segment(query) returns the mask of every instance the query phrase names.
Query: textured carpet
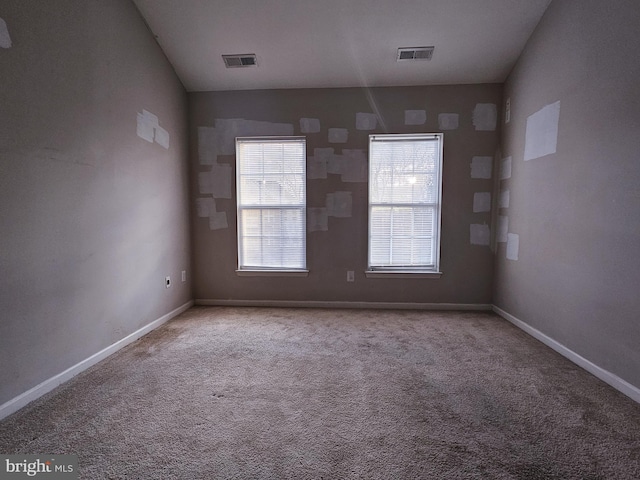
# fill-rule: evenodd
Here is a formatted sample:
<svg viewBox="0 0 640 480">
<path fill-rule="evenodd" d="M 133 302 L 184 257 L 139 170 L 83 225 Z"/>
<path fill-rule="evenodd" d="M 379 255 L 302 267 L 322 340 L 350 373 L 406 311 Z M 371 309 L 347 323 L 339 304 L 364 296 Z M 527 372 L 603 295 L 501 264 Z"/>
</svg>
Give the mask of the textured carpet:
<svg viewBox="0 0 640 480">
<path fill-rule="evenodd" d="M 79 454 L 80 478 L 245 479 L 351 479 L 640 479 L 640 406 L 491 313 L 198 307 L 192 309 L 65 384 L 0 423 L 0 453 Z"/>
</svg>

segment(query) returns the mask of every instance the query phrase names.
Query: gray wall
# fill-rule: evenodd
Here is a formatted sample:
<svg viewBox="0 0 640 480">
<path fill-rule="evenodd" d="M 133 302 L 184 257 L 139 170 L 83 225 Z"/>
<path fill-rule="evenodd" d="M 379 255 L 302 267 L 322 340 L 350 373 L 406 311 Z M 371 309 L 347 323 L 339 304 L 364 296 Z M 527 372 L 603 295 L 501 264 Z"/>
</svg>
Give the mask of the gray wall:
<svg viewBox="0 0 640 480">
<path fill-rule="evenodd" d="M 132 3 L 127 0 L 68 0 L 46 1 L 2 0 L 0 16 L 6 22 L 12 42 L 11 48 L 0 50 L 0 273 L 0 405 L 108 346 L 191 299 L 190 282 L 180 283 L 180 270 L 188 270 L 190 260 L 188 210 L 186 93 Z M 137 113 L 145 109 L 155 114 L 170 136 L 169 149 L 137 137 Z M 171 275 L 175 285 L 166 290 L 164 276 Z"/>
<path fill-rule="evenodd" d="M 499 244 L 496 259 L 494 304 L 592 362 L 640 388 L 640 87 L 639 37 L 640 2 L 633 0 L 606 2 L 591 0 L 555 0 L 546 12 L 506 84 L 504 95 L 511 100 L 511 122 L 503 126 L 503 155 L 513 157 L 512 177 L 500 183 L 510 190 L 510 206 L 499 212 L 509 217 L 509 231 L 520 235 L 518 261 L 505 259 L 505 244 Z M 560 100 L 560 110 L 556 153 L 524 162 L 527 118 L 545 106 Z"/>
<path fill-rule="evenodd" d="M 472 113 L 478 103 L 494 103 L 500 111 L 502 85 L 457 86 L 361 89 L 355 88 L 191 93 L 189 98 L 193 232 L 195 299 L 253 300 L 409 302 L 482 304 L 490 303 L 493 257 L 489 246 L 470 245 L 470 224 L 490 224 L 490 213 L 473 213 L 474 193 L 492 190 L 493 180 L 471 178 L 470 167 L 473 156 L 494 156 L 498 148 L 499 131 L 476 131 L 472 121 Z M 338 155 L 344 149 L 362 149 L 366 154 L 369 133 L 437 132 L 439 113 L 459 113 L 459 129 L 445 131 L 441 267 L 444 274 L 440 279 L 368 279 L 363 275 L 367 265 L 367 183 L 344 183 L 339 175 L 328 174 L 327 179 L 309 179 L 307 183 L 307 207 L 323 207 L 328 193 L 339 191 L 351 192 L 353 200 L 352 216 L 348 218 L 328 218 L 328 231 L 308 232 L 307 245 L 309 276 L 305 278 L 267 277 L 238 277 L 235 272 L 237 261 L 235 178 L 230 179 L 232 198 L 216 198 L 216 211 L 226 213 L 228 228 L 210 230 L 209 218 L 196 216 L 196 200 L 212 197 L 199 191 L 198 175 L 213 170 L 210 166 L 200 164 L 212 160 L 198 149 L 198 127 L 215 127 L 217 119 L 242 119 L 250 121 L 291 124 L 293 134 L 307 136 L 307 156 L 314 156 L 314 149 L 332 147 Z M 372 113 L 377 111 L 382 121 L 374 131 L 356 130 L 356 113 Z M 427 118 L 425 125 L 405 125 L 405 110 L 426 110 Z M 328 128 L 346 128 L 349 133 L 347 144 L 328 143 Z M 302 134 L 299 121 L 302 118 L 315 118 L 320 120 L 321 132 Z M 223 148 L 216 160 L 219 165 L 230 165 L 235 171 L 235 156 Z M 240 134 L 262 134 L 268 126 L 254 124 Z M 346 283 L 346 270 L 355 270 L 355 283 Z"/>
</svg>

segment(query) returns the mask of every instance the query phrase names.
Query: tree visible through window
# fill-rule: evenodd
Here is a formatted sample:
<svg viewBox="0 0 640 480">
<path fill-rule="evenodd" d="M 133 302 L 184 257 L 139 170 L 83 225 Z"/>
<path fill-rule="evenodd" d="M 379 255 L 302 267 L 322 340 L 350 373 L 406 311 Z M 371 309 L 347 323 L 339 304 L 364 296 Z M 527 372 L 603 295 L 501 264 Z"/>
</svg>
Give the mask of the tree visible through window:
<svg viewBox="0 0 640 480">
<path fill-rule="evenodd" d="M 304 137 L 262 137 L 240 138 L 236 138 L 237 177 L 238 243 L 238 256 L 239 270 L 306 270 L 306 143 Z"/>
<path fill-rule="evenodd" d="M 369 145 L 369 270 L 395 271 L 439 272 L 441 196 L 442 134 L 412 134 L 408 135 L 371 135 Z"/>
</svg>

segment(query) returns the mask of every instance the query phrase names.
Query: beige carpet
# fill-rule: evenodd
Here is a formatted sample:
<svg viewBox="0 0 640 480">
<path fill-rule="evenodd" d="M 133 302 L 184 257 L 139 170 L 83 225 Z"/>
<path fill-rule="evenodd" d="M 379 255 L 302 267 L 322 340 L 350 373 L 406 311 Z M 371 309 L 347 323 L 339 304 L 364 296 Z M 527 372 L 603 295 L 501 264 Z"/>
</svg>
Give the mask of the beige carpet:
<svg viewBox="0 0 640 480">
<path fill-rule="evenodd" d="M 346 310 L 216 308 L 194 308 L 0 423 L 0 453 L 79 454 L 80 478 L 144 479 L 349 479 L 640 479 L 640 406 L 491 313 Z"/>
</svg>

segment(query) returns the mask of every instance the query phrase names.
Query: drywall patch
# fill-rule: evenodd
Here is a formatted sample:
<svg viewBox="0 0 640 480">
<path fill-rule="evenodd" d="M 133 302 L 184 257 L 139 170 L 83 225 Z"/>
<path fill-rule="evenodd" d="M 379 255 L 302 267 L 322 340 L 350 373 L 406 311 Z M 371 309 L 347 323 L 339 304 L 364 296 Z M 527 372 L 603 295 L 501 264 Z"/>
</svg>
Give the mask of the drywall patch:
<svg viewBox="0 0 640 480">
<path fill-rule="evenodd" d="M 312 207 L 307 209 L 307 229 L 309 232 L 320 231 L 328 231 L 328 213 L 326 207 Z"/>
<path fill-rule="evenodd" d="M 326 208 L 328 216 L 342 218 L 347 218 L 352 216 L 352 193 L 345 191 L 338 191 L 326 195 Z"/>
<path fill-rule="evenodd" d="M 155 128 L 155 142 L 164 148 L 169 150 L 170 138 L 168 131 L 158 125 Z"/>
<path fill-rule="evenodd" d="M 500 172 L 500 179 L 503 180 L 510 178 L 512 173 L 512 157 L 510 156 L 502 160 Z"/>
<path fill-rule="evenodd" d="M 314 155 L 307 157 L 307 179 L 327 179 L 327 161 L 325 157 Z"/>
<path fill-rule="evenodd" d="M 155 114 L 143 109 L 142 113 L 137 113 L 137 127 L 136 131 L 138 136 L 151 143 L 155 142 L 154 141 L 166 149 L 168 149 L 170 140 L 168 132 L 160 126 L 158 118 Z"/>
<path fill-rule="evenodd" d="M 373 113 L 356 113 L 356 130 L 366 131 L 375 130 L 377 123 L 377 115 Z"/>
<path fill-rule="evenodd" d="M 480 179 L 490 179 L 492 176 L 492 170 L 493 158 L 489 156 L 473 156 L 471 164 L 471 178 Z"/>
<path fill-rule="evenodd" d="M 155 128 L 158 124 L 157 116 L 151 114 L 145 110 L 141 113 L 137 113 L 137 130 L 136 132 L 139 137 L 153 144 L 155 133 Z"/>
<path fill-rule="evenodd" d="M 495 104 L 487 103 L 478 103 L 474 108 L 472 116 L 472 122 L 476 131 L 495 131 L 497 124 L 497 107 Z"/>
<path fill-rule="evenodd" d="M 438 115 L 438 124 L 440 130 L 456 130 L 459 126 L 459 115 L 454 113 L 442 113 Z"/>
<path fill-rule="evenodd" d="M 491 208 L 491 192 L 474 192 L 473 207 L 473 212 L 475 213 L 486 212 L 490 212 Z"/>
<path fill-rule="evenodd" d="M 6 23 L 1 17 L 0 19 L 0 48 L 4 48 L 7 49 L 12 47 L 12 43 Z"/>
<path fill-rule="evenodd" d="M 209 226 L 210 230 L 217 230 L 224 229 L 228 228 L 228 224 L 226 212 L 212 212 L 209 217 Z"/>
<path fill-rule="evenodd" d="M 367 162 L 367 156 L 364 150 L 358 149 L 342 149 L 342 169 L 341 178 L 342 182 L 367 182 L 368 178 Z"/>
<path fill-rule="evenodd" d="M 558 129 L 560 110 L 560 100 L 554 103 L 546 106 L 528 117 L 526 125 L 524 159 L 526 161 L 555 153 L 557 145 Z"/>
<path fill-rule="evenodd" d="M 514 260 L 514 261 L 518 260 L 519 250 L 519 234 L 508 233 L 507 238 L 506 258 L 510 260 Z"/>
<path fill-rule="evenodd" d="M 502 190 L 500 193 L 498 206 L 500 207 L 498 208 L 509 208 L 510 200 L 510 190 L 506 189 L 507 190 Z"/>
<path fill-rule="evenodd" d="M 212 165 L 217 163 L 217 136 L 216 129 L 212 127 L 197 127 L 198 139 L 198 156 L 200 165 Z"/>
<path fill-rule="evenodd" d="M 216 209 L 215 200 L 212 198 L 208 198 L 196 198 L 196 208 L 197 216 L 202 218 L 209 217 L 211 213 L 215 213 Z"/>
<path fill-rule="evenodd" d="M 277 123 L 262 121 L 247 120 L 239 118 L 233 119 L 215 119 L 214 125 L 216 138 L 215 145 L 217 155 L 235 155 L 235 141 L 236 137 L 258 136 L 291 136 L 295 133 L 293 124 Z"/>
<path fill-rule="evenodd" d="M 346 143 L 348 139 L 348 130 L 343 128 L 328 128 L 328 139 L 329 143 Z"/>
<path fill-rule="evenodd" d="M 497 242 L 503 243 L 508 241 L 508 216 L 499 215 L 497 223 Z"/>
<path fill-rule="evenodd" d="M 333 148 L 329 147 L 330 148 L 315 148 L 313 158 L 311 165 L 314 170 L 312 173 L 313 178 L 327 178 L 327 173 L 341 173 L 334 171 L 336 168 L 336 156 Z"/>
<path fill-rule="evenodd" d="M 470 224 L 470 243 L 473 245 L 490 246 L 490 229 L 489 225 L 485 224 Z"/>
<path fill-rule="evenodd" d="M 404 121 L 405 125 L 424 125 L 426 122 L 426 110 L 404 110 Z"/>
<path fill-rule="evenodd" d="M 320 120 L 316 118 L 301 118 L 299 121 L 301 133 L 316 133 L 320 132 Z"/>
</svg>

